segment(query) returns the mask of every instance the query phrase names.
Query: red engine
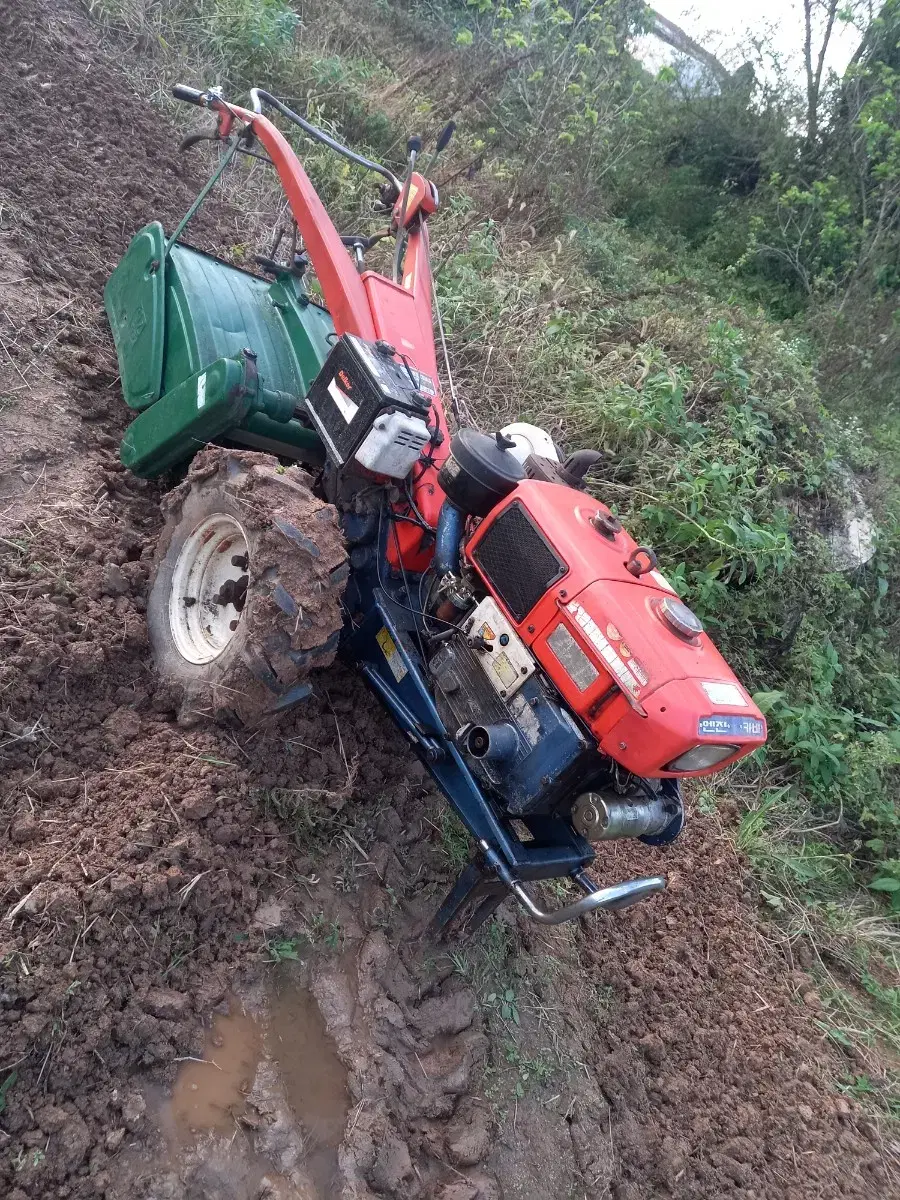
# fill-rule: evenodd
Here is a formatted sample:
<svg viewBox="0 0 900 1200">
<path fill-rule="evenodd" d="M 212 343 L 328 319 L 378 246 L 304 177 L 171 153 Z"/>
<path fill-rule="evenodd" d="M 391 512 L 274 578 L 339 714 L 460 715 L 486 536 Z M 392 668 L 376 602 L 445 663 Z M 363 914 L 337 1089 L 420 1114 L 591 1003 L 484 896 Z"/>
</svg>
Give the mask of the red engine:
<svg viewBox="0 0 900 1200">
<path fill-rule="evenodd" d="M 607 509 L 583 492 L 557 483 L 524 480 L 481 522 L 463 553 L 569 706 L 592 731 L 602 751 L 642 778 L 709 775 L 749 753 L 766 741 L 766 721 L 689 609 L 684 606 L 657 567 L 652 552 L 639 547 Z"/>
</svg>

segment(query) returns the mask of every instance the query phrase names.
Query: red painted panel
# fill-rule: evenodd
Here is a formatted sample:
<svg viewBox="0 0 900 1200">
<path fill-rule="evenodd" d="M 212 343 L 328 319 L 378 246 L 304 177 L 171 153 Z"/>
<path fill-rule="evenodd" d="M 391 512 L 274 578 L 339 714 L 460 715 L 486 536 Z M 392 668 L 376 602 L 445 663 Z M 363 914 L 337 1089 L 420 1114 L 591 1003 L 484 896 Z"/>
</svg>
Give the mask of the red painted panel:
<svg viewBox="0 0 900 1200">
<path fill-rule="evenodd" d="M 595 734 L 601 749 L 634 773 L 650 777 L 666 776 L 665 765 L 700 743 L 734 744 L 740 748 L 720 765 L 690 774 L 708 774 L 752 751 L 766 740 L 762 715 L 705 632 L 690 642 L 676 634 L 660 616 L 661 601 L 675 594 L 658 570 L 636 577 L 625 566 L 637 543 L 623 530 L 610 541 L 591 526 L 590 519 L 607 508 L 583 493 L 554 484 L 525 481 L 480 526 L 464 550 L 469 563 L 478 571 L 473 553 L 493 522 L 510 503 L 521 502 L 569 570 L 541 598 L 520 623 L 506 613 L 566 701 Z M 587 687 L 580 688 L 547 641 L 561 622 L 599 673 Z M 716 715 L 731 715 L 759 719 L 763 732 L 757 736 L 711 736 L 698 733 L 700 719 Z M 702 684 L 727 684 L 738 691 L 736 704 L 713 703 Z"/>
</svg>

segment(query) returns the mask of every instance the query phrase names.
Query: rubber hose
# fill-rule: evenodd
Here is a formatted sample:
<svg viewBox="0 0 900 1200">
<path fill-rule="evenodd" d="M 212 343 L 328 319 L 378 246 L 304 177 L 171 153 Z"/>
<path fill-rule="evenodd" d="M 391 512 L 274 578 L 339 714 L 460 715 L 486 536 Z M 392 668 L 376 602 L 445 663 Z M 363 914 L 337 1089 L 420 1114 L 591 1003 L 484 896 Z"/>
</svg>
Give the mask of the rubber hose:
<svg viewBox="0 0 900 1200">
<path fill-rule="evenodd" d="M 434 559 L 434 568 L 439 578 L 447 574 L 458 575 L 460 567 L 460 545 L 463 533 L 464 513 L 449 500 L 445 500 L 441 508 L 437 524 Z"/>
</svg>

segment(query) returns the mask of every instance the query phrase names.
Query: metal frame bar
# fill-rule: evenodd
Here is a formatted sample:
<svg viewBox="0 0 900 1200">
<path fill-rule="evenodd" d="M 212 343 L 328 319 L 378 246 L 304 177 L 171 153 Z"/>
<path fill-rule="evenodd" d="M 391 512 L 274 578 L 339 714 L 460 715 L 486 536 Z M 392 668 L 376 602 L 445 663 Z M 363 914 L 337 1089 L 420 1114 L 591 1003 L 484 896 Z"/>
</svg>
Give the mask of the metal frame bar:
<svg viewBox="0 0 900 1200">
<path fill-rule="evenodd" d="M 229 146 L 222 155 L 215 171 L 199 193 L 165 244 L 164 257 L 167 257 L 188 223 L 196 213 L 235 156 L 239 148 L 239 137 L 235 135 L 229 139 Z"/>
</svg>

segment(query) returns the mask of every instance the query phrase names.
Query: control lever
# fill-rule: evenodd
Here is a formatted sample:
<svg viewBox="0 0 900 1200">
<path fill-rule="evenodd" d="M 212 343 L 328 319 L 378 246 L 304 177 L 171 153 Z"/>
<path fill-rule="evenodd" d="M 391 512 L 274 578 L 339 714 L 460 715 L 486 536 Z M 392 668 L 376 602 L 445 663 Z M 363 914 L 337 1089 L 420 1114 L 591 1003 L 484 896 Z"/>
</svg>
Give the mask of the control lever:
<svg viewBox="0 0 900 1200">
<path fill-rule="evenodd" d="M 296 278 L 302 278 L 309 265 L 309 259 L 305 253 L 296 253 L 292 265 L 283 264 L 263 255 L 254 255 L 253 261 L 265 272 L 276 276 L 287 272 Z"/>
<path fill-rule="evenodd" d="M 449 143 L 455 131 L 456 127 L 455 122 L 451 120 L 446 125 L 437 139 L 436 147 L 434 152 L 435 156 L 441 153 Z"/>
<path fill-rule="evenodd" d="M 449 143 L 456 129 L 456 123 L 451 120 L 444 127 L 438 137 L 435 148 L 422 171 L 426 178 L 438 157 Z"/>
<path fill-rule="evenodd" d="M 586 475 L 603 461 L 604 456 L 602 452 L 590 449 L 583 449 L 572 453 L 566 459 L 564 465 L 565 472 L 575 481 L 574 486 L 581 486 Z"/>
<path fill-rule="evenodd" d="M 403 247 L 406 237 L 405 221 L 412 175 L 415 169 L 416 159 L 422 148 L 422 138 L 418 135 L 412 135 L 408 140 L 407 146 L 408 158 L 408 167 L 401 194 L 400 213 L 396 238 L 393 266 L 393 278 L 395 282 L 399 282 L 400 276 L 400 265 Z"/>
<path fill-rule="evenodd" d="M 493 652 L 493 647 L 491 643 L 481 635 L 476 635 L 467 639 L 470 646 L 477 651 L 491 653 Z"/>
</svg>

